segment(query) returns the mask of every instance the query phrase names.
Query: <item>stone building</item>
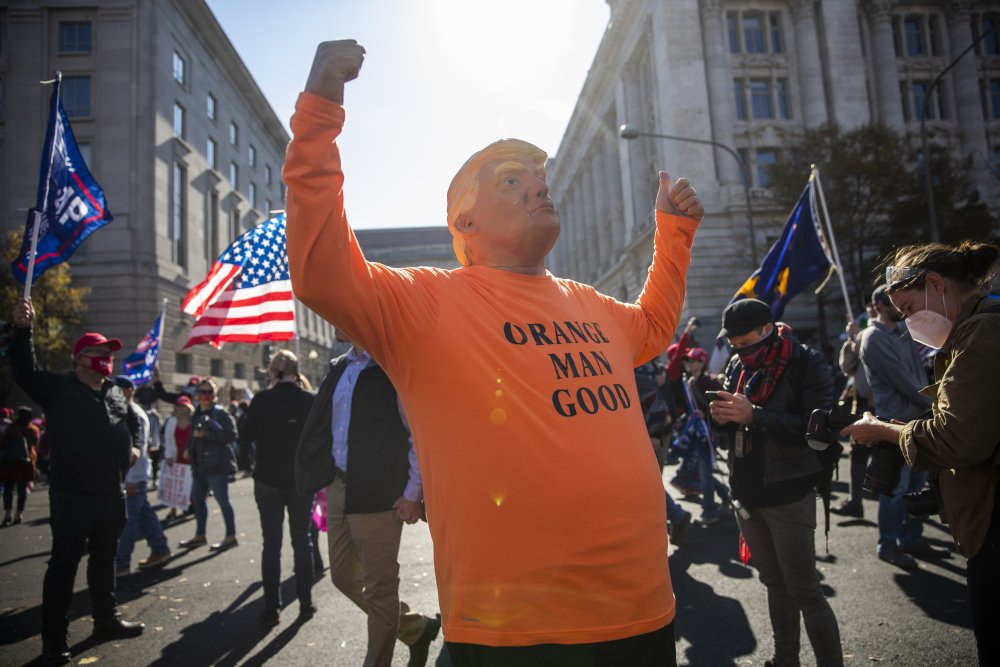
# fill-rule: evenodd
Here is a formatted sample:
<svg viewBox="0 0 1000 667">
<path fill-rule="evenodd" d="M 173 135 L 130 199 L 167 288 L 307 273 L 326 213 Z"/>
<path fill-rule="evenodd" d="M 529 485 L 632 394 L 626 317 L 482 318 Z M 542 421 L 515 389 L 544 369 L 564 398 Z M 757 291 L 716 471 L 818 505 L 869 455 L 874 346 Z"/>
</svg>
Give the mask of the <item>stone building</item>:
<svg viewBox="0 0 1000 667">
<path fill-rule="evenodd" d="M 777 209 L 768 192 L 768 167 L 786 157 L 800 131 L 834 121 L 846 129 L 878 121 L 906 134 L 919 146 L 919 113 L 932 79 L 1000 18 L 996 3 L 877 0 L 609 0 L 611 18 L 558 151 L 548 166 L 549 184 L 564 226 L 553 255 L 553 272 L 593 284 L 600 290 L 623 299 L 634 299 L 643 283 L 650 258 L 653 228 L 652 210 L 659 168 L 691 179 L 707 210 L 696 240 L 688 280 L 686 315 L 697 314 L 714 335 L 722 309 L 780 232 L 787 211 Z M 986 201 L 1000 208 L 996 173 L 1000 163 L 1000 40 L 994 32 L 946 76 L 930 101 L 928 126 L 933 142 L 973 161 L 973 178 Z M 808 332 L 818 327 L 817 300 L 806 292 L 793 299 L 784 317 Z M 696 140 L 722 143 L 748 165 L 756 258 L 751 257 L 751 232 L 740 161 L 727 151 Z M 641 136 L 626 142 L 617 130 L 624 123 L 646 133 L 673 135 L 689 141 Z"/>
<path fill-rule="evenodd" d="M 4 230 L 24 227 L 24 208 L 34 205 L 38 165 L 51 88 L 38 84 L 59 69 L 63 74 L 62 100 L 88 165 L 105 191 L 115 220 L 85 242 L 70 261 L 77 283 L 90 287 L 88 325 L 133 346 L 153 322 L 164 298 L 169 299 L 161 368 L 166 382 L 181 383 L 192 374 L 212 374 L 238 390 L 254 383 L 267 351 L 261 346 L 230 344 L 220 350 L 204 345 L 181 351 L 193 320 L 179 311 L 185 293 L 204 278 L 216 257 L 242 232 L 269 217 L 269 211 L 283 208 L 282 164 L 289 136 L 204 0 L 44 0 L 0 3 L 0 219 Z M 300 340 L 280 345 L 298 349 L 305 359 L 325 359 L 333 340 L 329 325 L 300 305 L 298 312 Z"/>
</svg>

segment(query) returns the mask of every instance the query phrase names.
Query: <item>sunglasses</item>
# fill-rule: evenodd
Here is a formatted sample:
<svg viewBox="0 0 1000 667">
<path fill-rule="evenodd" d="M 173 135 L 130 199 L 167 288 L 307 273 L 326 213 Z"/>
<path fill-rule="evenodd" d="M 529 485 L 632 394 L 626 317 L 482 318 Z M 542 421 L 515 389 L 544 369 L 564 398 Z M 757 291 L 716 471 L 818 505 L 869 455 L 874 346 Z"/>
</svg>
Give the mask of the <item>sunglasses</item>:
<svg viewBox="0 0 1000 667">
<path fill-rule="evenodd" d="M 210 395 L 214 394 L 214 390 L 210 389 L 198 389 L 197 392 L 199 394 Z"/>
</svg>

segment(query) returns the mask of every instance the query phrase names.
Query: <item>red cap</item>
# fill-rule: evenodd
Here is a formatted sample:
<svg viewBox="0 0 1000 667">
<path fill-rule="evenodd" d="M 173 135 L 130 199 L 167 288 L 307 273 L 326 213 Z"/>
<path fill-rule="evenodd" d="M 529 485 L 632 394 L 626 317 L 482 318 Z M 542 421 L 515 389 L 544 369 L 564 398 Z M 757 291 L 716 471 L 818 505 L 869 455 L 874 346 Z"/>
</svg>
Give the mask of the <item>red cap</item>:
<svg viewBox="0 0 1000 667">
<path fill-rule="evenodd" d="M 94 332 L 88 332 L 79 338 L 74 345 L 73 350 L 73 356 L 75 356 L 83 349 L 87 347 L 99 345 L 108 345 L 112 352 L 118 351 L 122 346 L 121 341 L 114 338 L 108 339 L 102 334 Z"/>
<path fill-rule="evenodd" d="M 190 407 L 193 407 L 193 403 L 189 397 L 184 394 L 177 399 L 176 404 L 178 405 L 182 405 Z"/>
<path fill-rule="evenodd" d="M 700 348 L 690 348 L 685 355 L 685 359 L 689 359 L 702 362 L 703 363 L 707 363 L 708 359 L 708 354 L 704 349 Z"/>
</svg>

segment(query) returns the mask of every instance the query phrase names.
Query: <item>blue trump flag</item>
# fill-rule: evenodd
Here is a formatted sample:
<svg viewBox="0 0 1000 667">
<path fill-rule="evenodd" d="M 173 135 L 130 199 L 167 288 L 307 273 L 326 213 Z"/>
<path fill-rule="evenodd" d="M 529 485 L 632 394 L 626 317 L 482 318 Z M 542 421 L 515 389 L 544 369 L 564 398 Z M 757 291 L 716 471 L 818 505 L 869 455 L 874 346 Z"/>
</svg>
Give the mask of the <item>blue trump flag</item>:
<svg viewBox="0 0 1000 667">
<path fill-rule="evenodd" d="M 157 363 L 160 347 L 163 317 L 162 311 L 154 324 L 138 344 L 134 352 L 123 360 L 123 374 L 127 376 L 138 386 L 149 383 L 152 378 L 153 370 Z"/>
<path fill-rule="evenodd" d="M 815 181 L 812 177 L 790 214 L 780 237 L 770 249 L 759 267 L 744 283 L 733 298 L 731 303 L 744 298 L 756 298 L 769 304 L 775 320 L 780 318 L 787 303 L 799 292 L 821 278 L 828 279 L 836 265 L 830 254 L 830 247 L 822 228 L 815 204 Z"/>
<path fill-rule="evenodd" d="M 56 80 L 51 98 L 49 120 L 41 159 L 36 207 L 29 212 L 21 251 L 12 264 L 13 275 L 22 284 L 26 282 L 34 223 L 40 221 L 35 259 L 34 275 L 39 276 L 48 268 L 67 260 L 88 236 L 111 221 L 113 217 L 107 206 L 103 191 L 91 174 L 82 157 L 59 97 L 60 80 Z"/>
</svg>

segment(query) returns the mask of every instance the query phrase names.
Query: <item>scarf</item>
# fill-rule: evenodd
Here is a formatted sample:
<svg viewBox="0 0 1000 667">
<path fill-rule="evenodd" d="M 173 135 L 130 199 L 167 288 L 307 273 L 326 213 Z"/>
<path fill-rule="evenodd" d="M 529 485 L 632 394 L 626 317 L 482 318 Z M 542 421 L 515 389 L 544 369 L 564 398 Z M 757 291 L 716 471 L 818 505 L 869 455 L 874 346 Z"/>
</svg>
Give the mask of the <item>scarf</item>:
<svg viewBox="0 0 1000 667">
<path fill-rule="evenodd" d="M 743 368 L 737 386 L 737 392 L 745 394 L 752 403 L 759 406 L 765 404 L 772 395 L 792 356 L 794 349 L 793 340 L 779 335 L 776 340 L 770 347 L 762 364 L 755 370 Z M 748 378 L 748 369 L 750 373 Z"/>
</svg>

